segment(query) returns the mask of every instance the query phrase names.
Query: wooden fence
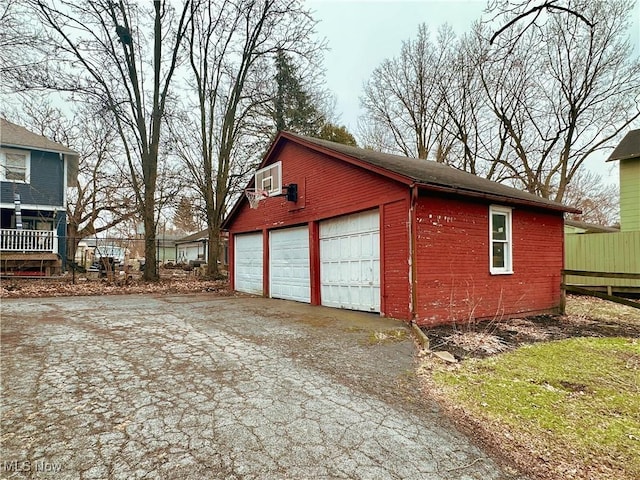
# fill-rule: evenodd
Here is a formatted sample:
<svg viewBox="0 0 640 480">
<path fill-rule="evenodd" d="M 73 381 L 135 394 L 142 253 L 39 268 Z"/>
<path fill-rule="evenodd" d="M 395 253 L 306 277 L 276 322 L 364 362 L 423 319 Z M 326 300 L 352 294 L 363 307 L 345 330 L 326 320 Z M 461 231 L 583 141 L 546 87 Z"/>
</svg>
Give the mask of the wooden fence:
<svg viewBox="0 0 640 480">
<path fill-rule="evenodd" d="M 573 285 L 568 282 L 569 278 L 578 277 L 604 278 L 640 280 L 640 273 L 619 273 L 573 270 L 565 270 L 562 271 L 561 315 L 565 313 L 566 301 L 566 293 L 569 292 L 592 296 L 640 309 L 640 302 L 631 300 L 618 296 L 612 294 L 613 287 L 609 288 L 607 294 L 587 287 L 583 284 L 579 285 Z"/>
<path fill-rule="evenodd" d="M 624 274 L 637 274 L 640 270 L 640 230 L 630 232 L 599 233 L 587 234 L 565 234 L 565 268 L 572 271 L 605 272 L 620 272 Z M 577 284 L 586 288 L 593 287 L 598 287 L 609 294 L 613 291 L 622 292 L 629 292 L 640 291 L 640 277 L 620 275 L 614 276 L 594 275 L 590 276 L 578 275 L 571 275 L 567 280 L 567 284 Z"/>
</svg>

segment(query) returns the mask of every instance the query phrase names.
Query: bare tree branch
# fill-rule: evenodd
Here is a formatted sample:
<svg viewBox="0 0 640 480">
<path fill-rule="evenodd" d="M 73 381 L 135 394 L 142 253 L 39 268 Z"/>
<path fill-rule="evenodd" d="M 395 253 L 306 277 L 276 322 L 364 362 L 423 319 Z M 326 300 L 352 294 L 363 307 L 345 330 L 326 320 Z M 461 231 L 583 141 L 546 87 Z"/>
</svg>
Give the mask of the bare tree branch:
<svg viewBox="0 0 640 480">
<path fill-rule="evenodd" d="M 493 44 L 497 37 L 510 28 L 519 23 L 524 19 L 534 14 L 534 18 L 529 22 L 528 26 L 521 30 L 521 34 L 526 31 L 529 27 L 533 25 L 540 15 L 540 13 L 544 10 L 551 12 L 557 11 L 567 13 L 578 18 L 590 27 L 594 27 L 596 25 L 588 19 L 577 10 L 557 4 L 558 0 L 548 0 L 540 5 L 531 8 L 518 15 L 509 21 L 495 32 L 490 38 L 489 43 Z"/>
</svg>

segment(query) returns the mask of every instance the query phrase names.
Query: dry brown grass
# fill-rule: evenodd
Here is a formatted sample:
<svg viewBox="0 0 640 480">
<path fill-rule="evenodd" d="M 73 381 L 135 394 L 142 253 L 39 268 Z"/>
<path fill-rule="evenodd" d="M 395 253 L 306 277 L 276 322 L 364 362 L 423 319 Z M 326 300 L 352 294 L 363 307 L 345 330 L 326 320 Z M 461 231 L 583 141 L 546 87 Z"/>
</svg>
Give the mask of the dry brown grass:
<svg viewBox="0 0 640 480">
<path fill-rule="evenodd" d="M 640 325 L 640 309 L 631 307 L 593 297 L 569 295 L 567 297 L 566 315 L 578 321 L 582 320 L 591 322 L 598 321 L 623 323 L 630 323 Z"/>
</svg>

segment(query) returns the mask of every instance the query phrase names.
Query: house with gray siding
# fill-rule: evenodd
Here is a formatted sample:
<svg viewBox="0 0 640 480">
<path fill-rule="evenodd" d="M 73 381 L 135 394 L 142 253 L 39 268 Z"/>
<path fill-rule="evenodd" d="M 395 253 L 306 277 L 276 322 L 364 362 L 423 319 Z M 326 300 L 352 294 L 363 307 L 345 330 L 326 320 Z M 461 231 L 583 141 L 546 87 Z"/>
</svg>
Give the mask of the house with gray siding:
<svg viewBox="0 0 640 480">
<path fill-rule="evenodd" d="M 0 270 L 3 275 L 50 275 L 60 272 L 66 265 L 67 188 L 76 184 L 79 154 L 66 146 L 30 131 L 0 117 Z"/>
</svg>

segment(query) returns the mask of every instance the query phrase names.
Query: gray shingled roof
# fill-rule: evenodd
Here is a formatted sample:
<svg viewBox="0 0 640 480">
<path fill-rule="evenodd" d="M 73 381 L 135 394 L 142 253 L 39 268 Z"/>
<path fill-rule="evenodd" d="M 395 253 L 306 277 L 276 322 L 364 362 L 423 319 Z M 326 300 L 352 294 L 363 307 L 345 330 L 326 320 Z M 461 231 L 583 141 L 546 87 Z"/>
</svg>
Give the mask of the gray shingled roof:
<svg viewBox="0 0 640 480">
<path fill-rule="evenodd" d="M 457 169 L 437 162 L 383 153 L 336 143 L 324 140 L 292 134 L 287 132 L 286 136 L 297 137 L 304 141 L 323 147 L 408 178 L 418 184 L 426 186 L 439 186 L 454 190 L 459 193 L 480 194 L 498 197 L 507 197 L 521 202 L 537 204 L 549 208 L 566 211 L 578 211 L 572 208 L 527 192 L 498 183 Z"/>
<path fill-rule="evenodd" d="M 8 147 L 17 147 L 59 153 L 77 156 L 78 153 L 63 145 L 57 142 L 52 141 L 45 137 L 31 132 L 25 128 L 10 122 L 0 117 L 0 145 Z"/>
<path fill-rule="evenodd" d="M 629 131 L 615 149 L 607 160 L 608 161 L 612 161 L 635 158 L 640 158 L 640 129 L 638 129 Z"/>
</svg>

